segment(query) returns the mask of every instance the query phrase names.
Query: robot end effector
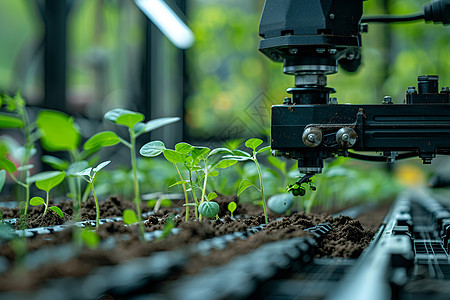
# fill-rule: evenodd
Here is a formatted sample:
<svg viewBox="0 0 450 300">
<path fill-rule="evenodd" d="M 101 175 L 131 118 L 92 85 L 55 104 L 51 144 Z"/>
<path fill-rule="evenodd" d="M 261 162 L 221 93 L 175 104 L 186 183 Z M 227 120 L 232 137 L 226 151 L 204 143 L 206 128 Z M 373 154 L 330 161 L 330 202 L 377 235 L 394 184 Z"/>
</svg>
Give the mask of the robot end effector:
<svg viewBox="0 0 450 300">
<path fill-rule="evenodd" d="M 429 163 L 436 154 L 450 154 L 450 92 L 448 87 L 438 91 L 438 76 L 419 76 L 418 90 L 409 86 L 404 105 L 392 105 L 391 99 L 386 98 L 381 105 L 337 105 L 337 100 L 328 96 L 336 90 L 327 86 L 327 75 L 337 73 L 339 64 L 346 71 L 355 72 L 361 64 L 361 33 L 366 32 L 368 27 L 364 22 L 394 22 L 423 20 L 450 24 L 450 0 L 434 1 L 424 6 L 424 12 L 405 16 L 379 16 L 362 18 L 362 0 L 339 1 L 335 0 L 313 0 L 309 1 L 287 0 L 266 0 L 260 24 L 260 43 L 259 50 L 274 61 L 283 62 L 283 72 L 295 76 L 295 86 L 286 90 L 293 96 L 284 100 L 282 105 L 272 106 L 271 143 L 275 154 L 298 159 L 300 173 L 310 174 L 320 173 L 323 165 L 323 159 L 337 155 L 347 156 L 360 159 L 392 162 L 396 159 L 417 156 L 421 157 L 424 163 Z M 358 154 L 347 151 L 351 149 L 358 151 L 381 151 L 384 157 Z"/>
</svg>

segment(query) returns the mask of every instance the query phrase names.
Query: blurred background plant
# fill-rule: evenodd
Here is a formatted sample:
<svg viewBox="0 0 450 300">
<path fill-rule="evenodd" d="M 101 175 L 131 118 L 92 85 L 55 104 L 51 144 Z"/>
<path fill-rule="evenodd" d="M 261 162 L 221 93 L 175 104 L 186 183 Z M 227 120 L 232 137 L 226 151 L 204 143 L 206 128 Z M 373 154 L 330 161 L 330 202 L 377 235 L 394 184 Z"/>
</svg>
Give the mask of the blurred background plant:
<svg viewBox="0 0 450 300">
<path fill-rule="evenodd" d="M 285 89 L 293 85 L 293 77 L 282 74 L 282 65 L 274 63 L 258 52 L 258 24 L 264 1 L 216 0 L 170 0 L 166 1 L 187 23 L 195 35 L 194 45 L 187 50 L 177 49 L 139 9 L 133 1 L 113 0 L 2 0 L 0 4 L 0 36 L 2 40 L 0 51 L 0 90 L 13 94 L 19 89 L 30 106 L 57 109 L 74 116 L 83 140 L 108 127 L 102 120 L 103 113 L 113 108 L 122 107 L 141 112 L 151 118 L 170 116 L 180 116 L 182 122 L 157 131 L 137 142 L 141 145 L 150 140 L 162 140 L 169 147 L 182 140 L 195 144 L 215 147 L 231 139 L 255 137 L 267 138 L 270 124 L 270 105 L 281 103 L 286 95 Z M 392 96 L 394 103 L 402 103 L 407 86 L 414 85 L 419 74 L 438 74 L 442 83 L 450 84 L 450 28 L 418 22 L 407 24 L 370 24 L 369 33 L 363 34 L 363 64 L 355 75 L 340 71 L 337 75 L 329 76 L 329 86 L 336 88 L 338 101 L 342 103 L 380 103 L 385 95 Z M 317 177 L 318 190 L 312 201 L 319 203 L 321 198 L 332 199 L 382 198 L 395 188 L 384 165 L 357 162 L 340 159 L 330 162 L 324 174 Z M 166 191 L 172 168 L 159 160 L 142 159 L 138 165 L 143 192 Z M 372 0 L 364 2 L 364 14 L 404 14 L 420 11 L 427 0 Z M 128 167 L 120 167 L 114 172 L 104 172 L 97 182 L 99 195 L 107 190 L 127 194 L 130 190 Z M 264 181 L 270 194 L 280 192 L 287 180 L 295 177 L 292 167 L 294 162 L 287 162 L 285 174 L 269 160 L 263 169 Z M 226 171 L 224 176 L 211 180 L 210 187 L 231 194 L 235 193 L 237 176 L 254 176 L 254 169 L 245 164 Z M 102 154 L 116 165 L 126 164 L 126 155 L 121 151 L 106 151 Z M 422 175 L 430 170 L 409 161 Z M 59 22 L 61 31 L 52 31 L 53 20 Z"/>
</svg>

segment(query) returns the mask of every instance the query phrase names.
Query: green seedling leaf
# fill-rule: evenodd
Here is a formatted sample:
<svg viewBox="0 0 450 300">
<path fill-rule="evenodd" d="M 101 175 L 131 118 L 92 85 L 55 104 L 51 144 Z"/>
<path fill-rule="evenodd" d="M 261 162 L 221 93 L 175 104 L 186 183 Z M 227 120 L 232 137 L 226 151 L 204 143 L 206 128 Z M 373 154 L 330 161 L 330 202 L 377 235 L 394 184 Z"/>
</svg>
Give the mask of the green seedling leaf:
<svg viewBox="0 0 450 300">
<path fill-rule="evenodd" d="M 211 150 L 209 148 L 205 147 L 193 147 L 191 151 L 192 157 L 194 160 L 194 162 L 197 158 L 201 158 L 207 155 Z"/>
<path fill-rule="evenodd" d="M 224 169 L 229 167 L 237 163 L 237 160 L 227 159 L 226 159 L 217 163 L 213 168 L 213 169 L 217 168 Z"/>
<path fill-rule="evenodd" d="M 171 207 L 172 205 L 172 201 L 168 199 L 162 199 L 160 204 L 162 208 L 163 207 Z"/>
<path fill-rule="evenodd" d="M 0 192 L 1 192 L 3 188 L 6 181 L 6 171 L 4 170 L 0 170 Z"/>
<path fill-rule="evenodd" d="M 0 113 L 0 128 L 21 128 L 25 125 L 24 124 L 22 120 L 19 116 L 10 114 L 2 113 Z"/>
<path fill-rule="evenodd" d="M 120 108 L 116 108 L 111 110 L 106 113 L 105 112 L 104 118 L 109 121 L 115 123 L 120 116 L 127 115 L 139 115 L 140 113 L 125 109 Z"/>
<path fill-rule="evenodd" d="M 228 205 L 228 209 L 230 212 L 232 217 L 233 215 L 233 214 L 237 207 L 237 204 L 233 201 L 229 203 Z"/>
<path fill-rule="evenodd" d="M 81 176 L 91 176 L 92 171 L 92 167 L 90 167 L 86 169 L 76 173 L 76 175 Z"/>
<path fill-rule="evenodd" d="M 267 147 L 264 147 L 258 150 L 257 153 L 261 153 L 266 151 L 270 151 L 271 149 L 271 147 L 269 146 L 265 146 Z"/>
<path fill-rule="evenodd" d="M 0 158 L 0 169 L 2 169 L 7 170 L 5 171 L 9 173 L 13 173 L 18 170 L 17 169 L 17 168 L 14 163 L 13 163 L 9 160 L 6 158 Z"/>
<path fill-rule="evenodd" d="M 169 186 L 169 188 L 177 185 L 186 184 L 189 182 L 185 180 L 180 180 L 182 181 L 179 181 Z"/>
<path fill-rule="evenodd" d="M 186 155 L 185 154 L 181 154 L 176 151 L 168 149 L 167 149 L 163 151 L 164 158 L 165 157 L 169 162 L 174 163 L 184 163 L 186 159 Z"/>
<path fill-rule="evenodd" d="M 182 154 L 188 154 L 191 150 L 194 147 L 189 144 L 184 142 L 182 142 L 175 145 L 175 151 L 176 151 Z"/>
<path fill-rule="evenodd" d="M 76 174 L 85 170 L 89 167 L 89 163 L 86 161 L 80 161 L 70 164 L 67 170 L 67 175 L 75 176 Z"/>
<path fill-rule="evenodd" d="M 147 123 L 143 124 L 144 126 L 142 132 L 139 132 L 139 134 L 142 133 L 146 133 L 154 130 L 167 125 L 171 124 L 180 120 L 180 118 L 178 117 L 167 117 L 165 118 L 160 118 L 148 121 Z"/>
<path fill-rule="evenodd" d="M 144 119 L 144 115 L 140 113 L 125 109 L 119 108 L 108 111 L 103 117 L 107 120 L 117 124 L 126 126 L 131 129 L 133 129 L 133 128 L 136 124 Z"/>
<path fill-rule="evenodd" d="M 212 171 L 208 173 L 208 176 L 211 177 L 215 177 L 219 175 L 219 172 L 217 171 Z"/>
<path fill-rule="evenodd" d="M 160 206 L 163 207 L 171 207 L 172 205 L 172 201 L 168 199 L 162 199 L 160 203 Z M 149 200 L 147 203 L 147 205 L 149 208 L 153 208 L 155 207 L 158 200 L 154 199 L 153 200 Z"/>
<path fill-rule="evenodd" d="M 252 139 L 248 139 L 245 143 L 245 146 L 254 150 L 255 151 L 257 150 L 255 149 L 263 143 L 264 142 L 260 139 L 256 138 L 250 138 Z"/>
<path fill-rule="evenodd" d="M 150 208 L 154 208 L 156 206 L 157 200 L 155 199 L 151 200 L 150 199 L 147 203 L 147 206 Z"/>
<path fill-rule="evenodd" d="M 112 162 L 110 161 L 107 161 L 100 163 L 98 166 L 93 169 L 93 171 L 94 175 L 109 164 L 110 163 Z"/>
<path fill-rule="evenodd" d="M 50 172 L 45 172 L 38 174 L 34 175 L 31 179 L 35 180 L 36 187 L 47 192 L 48 192 L 63 181 L 65 177 L 65 173 L 60 171 L 52 171 Z"/>
<path fill-rule="evenodd" d="M 134 211 L 129 209 L 125 209 L 123 215 L 124 223 L 128 225 L 130 224 L 137 223 L 138 221 L 138 219 Z"/>
<path fill-rule="evenodd" d="M 168 236 L 171 232 L 171 231 L 175 226 L 174 216 L 172 215 L 170 215 L 166 220 L 164 224 L 164 226 L 162 234 L 158 239 L 163 239 Z"/>
<path fill-rule="evenodd" d="M 217 215 L 219 211 L 220 207 L 219 207 L 218 203 L 217 203 L 213 201 L 209 201 L 207 202 L 203 202 L 199 205 L 198 210 L 200 214 L 206 217 L 211 218 Z"/>
<path fill-rule="evenodd" d="M 247 179 L 243 179 L 245 180 L 242 180 L 238 189 L 238 191 L 237 196 L 238 196 L 244 191 L 248 188 L 250 187 L 254 187 L 258 190 L 260 189 L 249 180 Z"/>
<path fill-rule="evenodd" d="M 30 164 L 26 164 L 28 165 L 20 166 L 16 169 L 19 171 L 26 171 L 30 170 L 34 168 L 34 165 Z"/>
<path fill-rule="evenodd" d="M 133 113 L 131 114 L 126 114 L 122 115 L 117 118 L 115 123 L 119 125 L 123 125 L 131 129 L 133 129 L 135 125 L 144 119 L 144 115 L 140 113 Z"/>
<path fill-rule="evenodd" d="M 233 152 L 230 150 L 226 148 L 215 148 L 217 149 L 213 149 L 209 154 L 208 157 L 209 157 L 216 154 L 222 154 L 227 153 L 225 154 L 233 155 Z"/>
<path fill-rule="evenodd" d="M 36 196 L 36 197 L 31 198 L 30 201 L 30 205 L 34 206 L 38 206 L 44 204 L 45 202 L 43 198 L 41 197 Z"/>
<path fill-rule="evenodd" d="M 57 215 L 63 219 L 64 217 L 62 210 L 58 207 L 56 206 L 52 206 L 48 208 L 53 211 L 57 214 Z"/>
<path fill-rule="evenodd" d="M 208 201 L 210 201 L 218 197 L 218 195 L 214 192 L 210 192 L 207 197 Z"/>
<path fill-rule="evenodd" d="M 100 241 L 100 238 L 96 232 L 88 229 L 85 229 L 81 234 L 81 238 L 86 246 L 91 249 L 93 249 L 97 248 Z"/>
<path fill-rule="evenodd" d="M 41 159 L 42 161 L 43 162 L 51 166 L 53 168 L 62 171 L 67 169 L 69 165 L 69 162 L 66 161 L 53 156 L 47 155 L 43 155 Z"/>
<path fill-rule="evenodd" d="M 140 151 L 139 151 L 142 156 L 149 157 L 155 157 L 161 154 L 166 148 L 163 142 L 161 141 L 153 141 L 148 143 L 147 143 L 142 147 L 141 147 Z"/>
<path fill-rule="evenodd" d="M 117 144 L 120 143 L 120 139 L 117 135 L 117 134 L 111 131 L 103 131 L 105 132 L 100 132 L 96 134 L 87 140 L 83 146 L 84 150 L 98 149 L 104 147 L 112 146 Z"/>
<path fill-rule="evenodd" d="M 41 133 L 41 143 L 45 150 L 52 151 L 69 151 L 77 149 L 80 141 L 80 135 L 78 127 L 74 123 L 73 118 L 61 112 L 49 110 L 44 110 L 39 113 L 36 123 Z"/>
</svg>

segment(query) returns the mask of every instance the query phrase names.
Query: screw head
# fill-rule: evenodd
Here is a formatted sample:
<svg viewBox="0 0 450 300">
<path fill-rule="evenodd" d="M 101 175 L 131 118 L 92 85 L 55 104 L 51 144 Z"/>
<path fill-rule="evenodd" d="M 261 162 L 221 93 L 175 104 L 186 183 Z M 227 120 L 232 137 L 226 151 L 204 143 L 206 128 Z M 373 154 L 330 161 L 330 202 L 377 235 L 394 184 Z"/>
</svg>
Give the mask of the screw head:
<svg viewBox="0 0 450 300">
<path fill-rule="evenodd" d="M 316 136 L 312 133 L 309 133 L 307 137 L 308 141 L 313 142 L 316 140 Z"/>
<path fill-rule="evenodd" d="M 290 54 L 294 54 L 294 55 L 298 53 L 298 49 L 296 48 L 293 48 L 289 49 Z"/>
<path fill-rule="evenodd" d="M 383 101 L 382 104 L 392 104 L 392 97 L 390 96 L 385 96 Z"/>
</svg>

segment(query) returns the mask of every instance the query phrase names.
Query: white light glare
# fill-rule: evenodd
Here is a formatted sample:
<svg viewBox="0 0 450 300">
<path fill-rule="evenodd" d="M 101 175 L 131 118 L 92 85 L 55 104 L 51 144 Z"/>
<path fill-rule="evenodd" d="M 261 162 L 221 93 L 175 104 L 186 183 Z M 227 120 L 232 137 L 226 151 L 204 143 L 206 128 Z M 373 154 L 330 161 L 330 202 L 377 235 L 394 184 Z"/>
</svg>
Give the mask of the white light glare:
<svg viewBox="0 0 450 300">
<path fill-rule="evenodd" d="M 164 0 L 135 0 L 136 4 L 145 14 L 161 31 L 177 48 L 186 49 L 193 45 L 194 39 L 194 35 L 189 28 L 167 4 Z"/>
</svg>

